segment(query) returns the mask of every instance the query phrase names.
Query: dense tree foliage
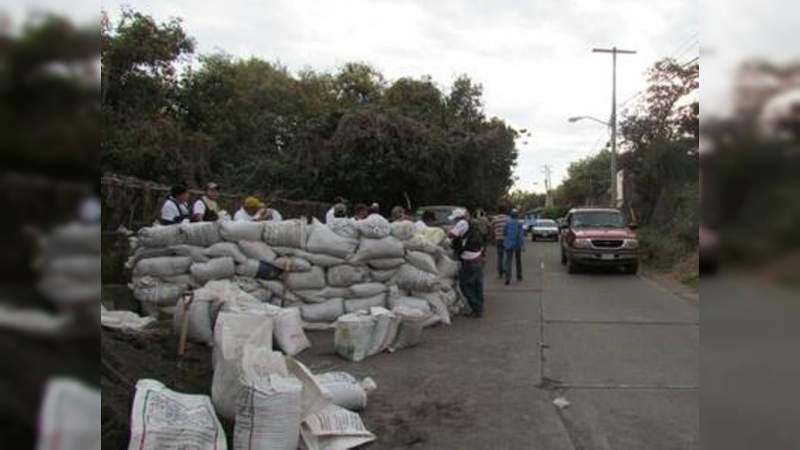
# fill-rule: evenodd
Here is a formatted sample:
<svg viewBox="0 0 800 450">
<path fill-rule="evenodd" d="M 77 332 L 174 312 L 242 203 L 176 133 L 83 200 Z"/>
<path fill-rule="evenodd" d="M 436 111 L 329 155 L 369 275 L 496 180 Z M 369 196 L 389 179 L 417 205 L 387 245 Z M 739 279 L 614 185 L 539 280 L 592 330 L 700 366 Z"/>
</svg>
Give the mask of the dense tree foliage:
<svg viewBox="0 0 800 450">
<path fill-rule="evenodd" d="M 331 74 L 308 69 L 295 74 L 278 64 L 256 59 L 239 59 L 223 53 L 199 56 L 193 65 L 194 42 L 184 31 L 179 20 L 157 24 L 151 17 L 125 9 L 116 25 L 105 19 L 102 28 L 103 100 L 103 169 L 170 183 L 181 180 L 195 186 L 213 178 L 229 190 L 265 192 L 285 198 L 328 200 L 339 194 L 354 201 L 377 201 L 387 208 L 395 204 L 455 203 L 475 207 L 496 204 L 512 185 L 512 171 L 517 159 L 516 131 L 501 120 L 484 116 L 481 86 L 465 75 L 457 78 L 449 90 L 443 90 L 429 77 L 388 80 L 376 69 L 364 63 L 347 63 Z"/>
</svg>

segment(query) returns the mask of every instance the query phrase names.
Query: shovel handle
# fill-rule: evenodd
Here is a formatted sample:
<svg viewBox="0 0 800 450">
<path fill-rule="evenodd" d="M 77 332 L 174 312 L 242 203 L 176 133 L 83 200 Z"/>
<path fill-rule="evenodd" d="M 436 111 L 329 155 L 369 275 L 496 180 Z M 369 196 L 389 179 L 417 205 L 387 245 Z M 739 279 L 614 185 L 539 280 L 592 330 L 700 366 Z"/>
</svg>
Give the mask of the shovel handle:
<svg viewBox="0 0 800 450">
<path fill-rule="evenodd" d="M 184 294 L 184 300 L 181 305 L 183 312 L 181 319 L 180 332 L 178 350 L 178 356 L 180 357 L 184 356 L 186 344 L 188 331 L 188 311 L 191 304 L 193 300 L 193 291 L 188 293 Z"/>
</svg>

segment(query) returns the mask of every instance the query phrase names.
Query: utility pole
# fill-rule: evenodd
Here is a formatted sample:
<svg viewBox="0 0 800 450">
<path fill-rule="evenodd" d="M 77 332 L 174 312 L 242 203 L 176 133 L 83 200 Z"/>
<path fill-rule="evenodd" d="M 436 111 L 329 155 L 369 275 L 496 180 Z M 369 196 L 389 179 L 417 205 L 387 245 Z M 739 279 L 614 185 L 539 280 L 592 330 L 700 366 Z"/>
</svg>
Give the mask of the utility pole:
<svg viewBox="0 0 800 450">
<path fill-rule="evenodd" d="M 545 164 L 542 171 L 545 175 L 545 180 L 546 200 L 545 207 L 553 207 L 553 201 L 551 193 L 551 168 L 549 164 Z"/>
<path fill-rule="evenodd" d="M 611 49 L 595 48 L 592 51 L 596 53 L 611 53 L 613 65 L 612 74 L 612 110 L 610 123 L 611 127 L 611 145 L 612 149 L 611 156 L 611 191 L 610 196 L 612 209 L 618 207 L 617 202 L 617 156 L 616 145 L 617 123 L 616 81 L 617 54 L 635 54 L 637 51 L 629 50 L 623 50 L 613 46 Z"/>
</svg>

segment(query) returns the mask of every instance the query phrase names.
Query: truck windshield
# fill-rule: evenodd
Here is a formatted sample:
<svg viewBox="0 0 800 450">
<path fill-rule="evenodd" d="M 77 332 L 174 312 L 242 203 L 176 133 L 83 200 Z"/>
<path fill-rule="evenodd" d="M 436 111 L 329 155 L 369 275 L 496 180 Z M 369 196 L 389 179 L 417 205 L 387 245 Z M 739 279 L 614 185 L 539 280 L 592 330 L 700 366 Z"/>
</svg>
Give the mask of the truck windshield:
<svg viewBox="0 0 800 450">
<path fill-rule="evenodd" d="M 582 213 L 575 213 L 572 218 L 572 226 L 578 228 L 625 228 L 625 220 L 621 213 L 613 212 L 584 212 Z"/>
</svg>

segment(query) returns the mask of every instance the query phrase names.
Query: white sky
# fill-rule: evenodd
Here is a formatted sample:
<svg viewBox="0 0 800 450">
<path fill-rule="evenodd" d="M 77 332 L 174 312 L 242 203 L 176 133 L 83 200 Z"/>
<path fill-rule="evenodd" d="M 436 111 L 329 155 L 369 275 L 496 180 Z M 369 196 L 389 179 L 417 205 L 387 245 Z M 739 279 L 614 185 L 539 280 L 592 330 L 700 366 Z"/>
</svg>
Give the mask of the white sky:
<svg viewBox="0 0 800 450">
<path fill-rule="evenodd" d="M 609 118 L 611 90 L 611 56 L 591 53 L 592 47 L 618 47 L 636 49 L 639 54 L 620 56 L 618 70 L 618 99 L 620 103 L 645 86 L 644 72 L 654 61 L 665 56 L 677 56 L 680 61 L 687 61 L 698 55 L 699 7 L 695 0 L 662 0 L 654 3 L 637 0 L 498 0 L 494 1 L 468 0 L 281 0 L 206 2 L 195 0 L 103 0 L 101 5 L 114 19 L 123 4 L 161 20 L 182 17 L 186 31 L 197 40 L 197 54 L 223 50 L 238 57 L 255 57 L 283 63 L 294 71 L 307 67 L 330 71 L 351 60 L 371 63 L 391 80 L 404 76 L 430 75 L 443 88 L 448 87 L 457 75 L 464 73 L 483 85 L 486 115 L 501 117 L 517 128 L 528 128 L 534 135 L 518 140 L 517 188 L 544 191 L 542 165 L 551 164 L 553 187 L 561 181 L 569 163 L 598 151 L 609 135 L 605 127 L 591 121 L 567 124 L 568 116 L 591 115 L 603 119 Z M 54 10 L 67 11 L 78 17 L 96 10 L 97 3 L 79 2 L 68 6 L 57 0 L 38 0 L 27 3 Z"/>
</svg>

